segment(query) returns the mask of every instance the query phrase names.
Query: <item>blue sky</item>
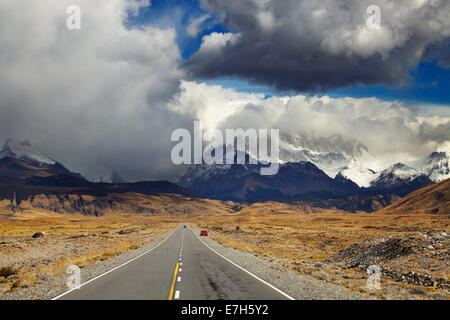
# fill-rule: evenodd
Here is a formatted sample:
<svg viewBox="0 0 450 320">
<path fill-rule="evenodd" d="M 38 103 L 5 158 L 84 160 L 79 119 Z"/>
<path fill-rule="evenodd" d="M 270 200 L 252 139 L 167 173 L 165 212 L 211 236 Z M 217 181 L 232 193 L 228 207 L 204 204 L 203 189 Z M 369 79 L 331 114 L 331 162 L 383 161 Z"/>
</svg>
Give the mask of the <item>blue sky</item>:
<svg viewBox="0 0 450 320">
<path fill-rule="evenodd" d="M 450 106 L 450 70 L 439 67 L 437 61 L 422 61 L 415 70 L 411 70 L 407 76 L 408 81 L 405 85 L 387 86 L 363 86 L 343 88 L 319 93 L 319 95 L 328 95 L 332 97 L 340 97 L 349 96 L 357 98 L 364 97 L 375 97 L 387 100 L 398 100 L 411 105 L 434 104 Z M 147 25 L 154 25 L 165 28 L 174 27 L 177 33 L 177 42 L 184 61 L 196 52 L 200 46 L 202 37 L 213 32 L 229 32 L 226 26 L 220 23 L 217 18 L 211 17 L 202 23 L 202 29 L 196 38 L 188 35 L 186 29 L 193 19 L 203 16 L 207 12 L 201 8 L 198 0 L 185 0 L 181 1 L 169 0 L 152 0 L 152 5 L 141 10 L 138 16 L 130 18 L 127 22 L 128 26 Z M 237 78 L 221 78 L 219 79 L 206 81 L 207 83 L 219 85 L 239 91 L 264 93 L 268 96 L 279 95 L 310 94 L 306 92 L 279 92 L 271 88 L 260 85 L 256 85 Z"/>
</svg>

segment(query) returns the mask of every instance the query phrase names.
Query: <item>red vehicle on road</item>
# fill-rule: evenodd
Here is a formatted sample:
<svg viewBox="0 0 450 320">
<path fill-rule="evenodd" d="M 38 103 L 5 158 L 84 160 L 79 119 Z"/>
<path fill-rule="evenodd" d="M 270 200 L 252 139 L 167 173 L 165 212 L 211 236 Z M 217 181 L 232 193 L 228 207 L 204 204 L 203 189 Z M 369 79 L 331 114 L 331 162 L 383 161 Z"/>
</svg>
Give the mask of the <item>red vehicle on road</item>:
<svg viewBox="0 0 450 320">
<path fill-rule="evenodd" d="M 200 236 L 208 236 L 208 231 L 204 230 L 203 229 L 200 233 Z"/>
</svg>

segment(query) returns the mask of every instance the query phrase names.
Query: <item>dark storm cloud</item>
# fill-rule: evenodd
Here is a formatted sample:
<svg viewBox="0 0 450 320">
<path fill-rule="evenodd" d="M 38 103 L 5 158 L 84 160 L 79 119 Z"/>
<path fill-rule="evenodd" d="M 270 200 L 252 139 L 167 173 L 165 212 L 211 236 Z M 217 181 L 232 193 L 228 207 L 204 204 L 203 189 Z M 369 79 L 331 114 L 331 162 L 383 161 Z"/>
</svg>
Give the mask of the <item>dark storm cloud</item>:
<svg viewBox="0 0 450 320">
<path fill-rule="evenodd" d="M 429 110 L 423 121 L 409 110 L 394 103 L 368 99 L 335 99 L 299 96 L 266 98 L 263 94 L 244 93 L 216 86 L 185 81 L 185 72 L 179 66 L 181 59 L 175 28 L 148 26 L 128 28 L 123 25 L 126 12 L 136 12 L 151 2 L 144 0 L 0 0 L 0 144 L 8 138 L 29 139 L 33 145 L 51 157 L 89 178 L 109 177 L 113 170 L 129 181 L 156 179 L 175 179 L 185 169 L 171 163 L 171 132 L 177 128 L 192 129 L 194 119 L 202 119 L 205 128 L 236 126 L 260 128 L 274 127 L 290 132 L 295 129 L 305 129 L 320 137 L 338 134 L 358 139 L 381 157 L 399 151 L 416 156 L 423 156 L 436 147 L 448 147 L 448 125 L 438 126 L 448 122 L 448 111 Z M 374 39 L 363 29 L 354 29 L 356 22 L 363 23 L 365 9 L 359 12 L 354 1 L 232 1 L 206 2 L 211 11 L 216 10 L 235 33 L 222 34 L 214 33 L 204 38 L 201 49 L 189 63 L 189 71 L 211 77 L 231 74 L 284 88 L 322 88 L 363 81 L 370 83 L 400 81 L 404 70 L 418 60 L 427 44 L 438 43 L 448 29 L 448 6 L 441 5 L 438 13 L 428 4 L 420 6 L 421 1 L 395 1 L 387 13 L 398 14 L 399 24 L 409 28 L 387 28 Z M 82 30 L 71 31 L 66 28 L 66 9 L 71 3 L 81 6 Z M 442 52 L 437 44 L 430 53 L 430 59 Z M 193 24 L 191 34 L 196 34 L 203 24 Z M 406 17 L 415 19 L 417 26 L 410 25 Z M 415 132 L 425 122 L 420 136 Z"/>
<path fill-rule="evenodd" d="M 203 6 L 220 17 L 233 33 L 233 37 L 215 33 L 204 37 L 202 47 L 185 65 L 192 78 L 210 79 L 225 76 L 232 76 L 246 79 L 255 83 L 268 85 L 285 90 L 323 90 L 361 84 L 368 85 L 384 85 L 401 84 L 407 81 L 404 74 L 419 63 L 428 47 L 450 36 L 450 2 L 437 0 L 428 1 L 416 0 L 387 1 L 333 0 L 324 1 L 308 0 L 233 0 L 227 1 L 203 0 Z M 381 30 L 371 30 L 367 28 L 367 6 L 377 4 L 381 9 Z M 441 56 L 445 65 L 445 56 Z"/>
<path fill-rule="evenodd" d="M 0 12 L 0 145 L 8 138 L 29 139 L 33 145 L 58 161 L 92 179 L 102 176 L 108 179 L 112 171 L 116 171 L 128 181 L 150 179 L 175 179 L 181 169 L 170 162 L 170 137 L 173 129 L 191 126 L 190 118 L 183 114 L 170 111 L 165 105 L 179 89 L 180 80 L 184 74 L 178 68 L 180 55 L 174 30 L 151 27 L 136 29 L 126 29 L 123 24 L 124 12 L 139 10 L 140 5 L 148 5 L 150 1 L 120 0 L 44 0 L 38 1 L 18 0 L 1 0 Z M 71 4 L 80 5 L 82 17 L 81 30 L 67 30 L 66 25 L 66 9 Z"/>
<path fill-rule="evenodd" d="M 422 124 L 420 128 L 420 136 L 426 141 L 436 141 L 442 143 L 440 142 L 450 141 L 450 121 L 435 126 L 433 126 L 427 123 Z"/>
</svg>

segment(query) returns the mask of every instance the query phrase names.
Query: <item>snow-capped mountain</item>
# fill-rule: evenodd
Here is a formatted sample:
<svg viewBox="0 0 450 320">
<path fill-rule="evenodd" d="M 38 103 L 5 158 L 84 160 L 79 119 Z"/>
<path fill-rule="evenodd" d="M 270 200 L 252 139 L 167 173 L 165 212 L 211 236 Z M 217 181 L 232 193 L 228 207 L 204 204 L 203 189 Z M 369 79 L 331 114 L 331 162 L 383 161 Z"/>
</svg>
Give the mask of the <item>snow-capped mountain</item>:
<svg viewBox="0 0 450 320">
<path fill-rule="evenodd" d="M 8 139 L 0 152 L 0 159 L 8 157 L 13 157 L 23 161 L 31 165 L 39 167 L 48 167 L 53 166 L 57 163 L 52 159 L 32 146 L 28 140 L 20 141 Z"/>
<path fill-rule="evenodd" d="M 193 165 L 189 166 L 186 172 L 179 178 L 178 183 L 183 186 L 191 188 L 195 188 L 195 184 L 207 181 L 212 181 L 212 179 L 228 175 L 229 175 L 231 171 L 235 178 L 239 178 L 250 173 L 251 172 L 258 173 L 259 168 L 254 165 L 248 165 L 250 161 L 251 156 L 247 153 L 230 148 L 226 148 L 226 146 L 222 146 L 223 164 L 210 164 L 212 165 L 205 164 Z M 233 163 L 237 163 L 238 156 L 242 156 L 245 160 L 246 164 L 238 165 L 244 170 L 233 170 L 233 164 L 226 164 L 226 159 L 230 156 L 234 158 Z M 209 152 L 214 155 L 216 149 L 212 148 Z"/>
<path fill-rule="evenodd" d="M 450 157 L 450 152 L 434 152 L 428 157 L 408 167 L 400 164 L 394 165 L 382 172 L 378 172 L 368 167 L 363 159 L 376 158 L 376 155 L 371 155 L 367 147 L 356 140 L 345 139 L 341 136 L 337 135 L 328 137 L 312 137 L 305 135 L 296 135 L 280 134 L 280 163 L 291 162 L 306 161 L 314 164 L 332 178 L 335 178 L 338 174 L 356 183 L 361 187 L 370 187 L 372 182 L 376 185 L 386 184 L 384 185 L 395 184 L 395 180 L 410 181 L 423 174 L 427 176 L 432 182 L 438 182 L 450 178 L 450 167 L 449 163 Z M 390 176 L 393 181 L 387 181 Z"/>
<path fill-rule="evenodd" d="M 180 187 L 172 182 L 164 181 L 143 181 L 132 183 L 124 183 L 122 178 L 117 173 L 113 173 L 111 179 L 116 183 L 92 183 L 79 174 L 71 172 L 60 163 L 54 160 L 35 148 L 27 141 L 16 141 L 9 138 L 0 152 L 0 200 L 7 199 L 15 199 L 14 203 L 19 204 L 33 196 L 42 194 L 53 195 L 57 194 L 60 202 L 68 199 L 70 195 L 84 193 L 91 196 L 104 196 L 111 193 L 130 193 L 151 194 L 170 193 L 186 195 L 190 194 L 189 190 Z M 102 215 L 102 211 L 97 205 L 94 211 L 85 211 L 83 201 L 76 201 L 75 207 L 70 207 L 67 212 L 79 212 L 86 214 Z M 52 203 L 50 210 L 56 210 Z"/>
<path fill-rule="evenodd" d="M 373 170 L 369 169 L 365 167 L 359 162 L 355 159 L 351 159 L 348 165 L 341 170 L 339 174 L 348 179 L 353 181 L 361 187 L 369 187 L 372 181 L 377 178 L 380 174 Z"/>
<path fill-rule="evenodd" d="M 450 170 L 449 166 L 450 154 L 447 152 L 434 152 L 427 158 L 425 163 L 420 170 L 420 171 L 428 176 L 431 180 L 435 182 L 439 182 L 444 180 L 450 178 Z"/>
<path fill-rule="evenodd" d="M 371 186 L 379 186 L 377 185 L 390 186 L 395 185 L 399 183 L 411 181 L 422 174 L 417 170 L 401 163 L 397 163 L 388 168 L 381 172 L 379 176 L 371 182 Z"/>
<path fill-rule="evenodd" d="M 272 176 L 265 176 L 260 174 L 262 163 L 254 165 L 235 164 L 229 165 L 199 165 L 191 166 L 186 173 L 177 182 L 182 186 L 189 188 L 195 195 L 203 197 L 226 200 L 253 202 L 257 201 L 301 199 L 311 197 L 338 197 L 359 192 L 359 187 L 351 181 L 343 179 L 332 179 L 313 164 L 309 162 L 298 162 L 294 163 L 284 163 L 280 165 L 278 173 Z"/>
<path fill-rule="evenodd" d="M 433 181 L 426 175 L 413 168 L 401 163 L 398 163 L 386 169 L 375 179 L 370 183 L 370 187 L 373 191 L 391 192 L 399 195 L 404 196 L 417 189 L 433 184 Z"/>
<path fill-rule="evenodd" d="M 403 196 L 416 189 L 427 185 L 438 179 L 445 179 L 448 175 L 448 155 L 444 153 L 434 153 L 419 165 L 409 166 L 399 163 L 391 166 L 383 171 L 375 171 L 364 164 L 377 156 L 369 153 L 369 149 L 356 140 L 345 139 L 341 136 L 319 137 L 312 137 L 302 134 L 296 135 L 280 134 L 280 151 L 279 156 L 280 164 L 307 163 L 312 164 L 331 178 L 343 182 L 353 183 L 362 189 L 357 192 L 372 194 L 376 193 L 383 194 L 391 193 Z M 248 158 L 246 163 L 239 168 L 232 165 L 196 165 L 189 167 L 186 173 L 180 178 L 179 183 L 183 186 L 196 189 L 196 184 L 212 183 L 218 179 L 222 179 L 226 176 L 234 176 L 234 179 L 239 179 L 251 172 L 255 166 L 248 165 Z M 223 154 L 225 159 L 225 146 Z M 251 157 L 247 153 L 245 157 Z"/>
<path fill-rule="evenodd" d="M 339 153 L 328 153 L 312 152 L 306 149 L 298 150 L 287 149 L 283 148 L 285 146 L 280 146 L 280 160 L 282 163 L 295 162 L 305 161 L 313 163 L 326 173 L 331 177 L 335 177 L 342 169 L 348 165 L 349 161 L 343 154 Z"/>
<path fill-rule="evenodd" d="M 371 181 L 378 176 L 376 172 L 364 166 L 360 159 L 363 156 L 368 154 L 368 148 L 356 140 L 348 140 L 339 135 L 327 137 L 310 137 L 306 135 L 294 135 L 280 134 L 280 162 L 290 162 L 307 161 L 312 163 L 332 178 L 335 178 L 339 173 L 344 177 L 351 180 L 356 183 L 361 187 L 368 187 Z"/>
<path fill-rule="evenodd" d="M 31 143 L 27 140 L 21 141 L 10 139 L 8 138 L 0 152 L 0 160 L 15 159 L 22 161 L 34 167 L 52 169 L 58 172 L 66 174 L 80 179 L 85 180 L 85 178 L 78 173 L 74 173 L 69 170 L 62 164 L 54 160 L 43 153 L 31 145 Z"/>
<path fill-rule="evenodd" d="M 317 137 L 304 134 L 291 135 L 289 134 L 280 134 L 280 148 L 289 149 L 293 151 L 298 151 L 307 150 L 313 153 L 319 154 L 333 153 L 338 154 L 342 154 L 347 157 L 352 158 L 361 156 L 364 152 L 368 152 L 368 148 L 356 140 L 352 139 L 346 139 L 339 135 L 334 135 L 327 137 Z"/>
</svg>

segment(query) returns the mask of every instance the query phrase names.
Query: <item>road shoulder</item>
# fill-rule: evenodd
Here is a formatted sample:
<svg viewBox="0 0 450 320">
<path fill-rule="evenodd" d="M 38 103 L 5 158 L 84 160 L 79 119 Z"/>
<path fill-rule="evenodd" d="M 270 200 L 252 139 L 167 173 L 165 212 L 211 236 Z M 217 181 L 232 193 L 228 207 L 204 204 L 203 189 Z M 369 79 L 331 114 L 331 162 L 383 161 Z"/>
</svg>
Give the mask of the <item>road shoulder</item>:
<svg viewBox="0 0 450 320">
<path fill-rule="evenodd" d="M 81 270 L 81 285 L 93 279 L 139 256 L 157 246 L 169 236 L 174 230 L 171 230 L 158 236 L 141 247 L 127 251 L 112 257 L 106 260 L 100 261 L 84 266 Z M 68 291 L 69 290 L 66 284 L 69 275 L 63 274 L 58 276 L 47 277 L 32 287 L 22 288 L 21 290 L 6 292 L 1 296 L 1 300 L 50 300 Z"/>
</svg>

